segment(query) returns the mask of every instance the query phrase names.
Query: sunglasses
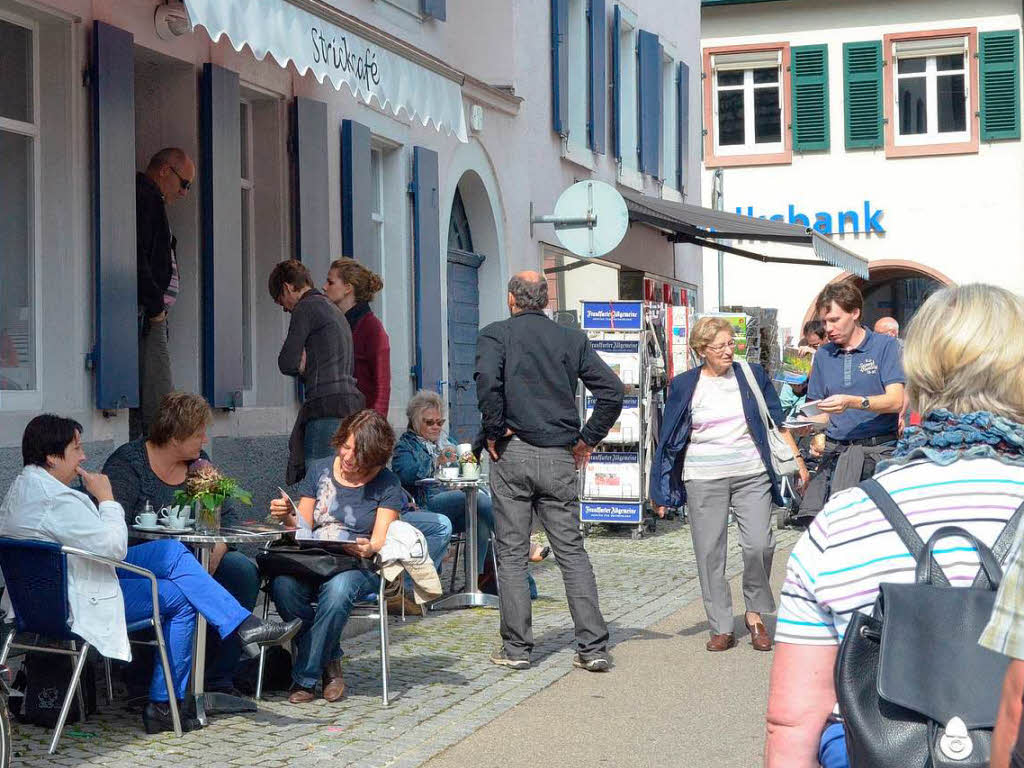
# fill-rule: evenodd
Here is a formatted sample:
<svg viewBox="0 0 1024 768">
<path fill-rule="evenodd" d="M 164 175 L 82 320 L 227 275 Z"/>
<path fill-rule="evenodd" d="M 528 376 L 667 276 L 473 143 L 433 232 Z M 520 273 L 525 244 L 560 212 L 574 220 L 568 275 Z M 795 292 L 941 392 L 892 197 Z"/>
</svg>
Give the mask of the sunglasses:
<svg viewBox="0 0 1024 768">
<path fill-rule="evenodd" d="M 186 179 L 172 166 L 168 165 L 168 168 L 178 177 L 181 189 L 184 191 L 188 191 L 192 185 L 192 181 Z"/>
<path fill-rule="evenodd" d="M 442 418 L 440 419 L 424 419 L 422 423 L 426 426 L 434 427 L 435 426 L 439 427 L 444 425 L 447 420 Z"/>
</svg>

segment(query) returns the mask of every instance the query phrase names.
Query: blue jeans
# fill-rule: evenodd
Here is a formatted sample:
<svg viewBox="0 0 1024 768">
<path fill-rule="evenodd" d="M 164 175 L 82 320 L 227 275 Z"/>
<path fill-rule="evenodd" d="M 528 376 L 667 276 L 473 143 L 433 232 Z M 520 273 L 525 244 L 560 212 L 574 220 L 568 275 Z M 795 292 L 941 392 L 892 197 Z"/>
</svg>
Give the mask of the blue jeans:
<svg viewBox="0 0 1024 768">
<path fill-rule="evenodd" d="M 255 563 L 239 551 L 227 551 L 213 575 L 214 580 L 226 589 L 238 602 L 242 607 L 251 612 L 255 607 L 259 593 L 260 577 Z M 212 627 L 207 634 L 207 647 L 206 688 L 210 690 L 224 690 L 233 687 L 234 676 L 239 664 L 241 653 L 241 644 L 236 635 L 232 634 L 222 640 Z"/>
<path fill-rule="evenodd" d="M 151 570 L 157 578 L 160 616 L 177 698 L 184 698 L 190 672 L 196 612 L 202 614 L 223 639 L 231 634 L 251 613 L 245 609 L 205 571 L 189 550 L 176 540 L 159 540 L 127 548 L 125 562 Z M 130 623 L 152 617 L 153 606 L 150 579 L 119 570 L 119 581 L 125 605 L 126 621 Z M 154 701 L 168 701 L 162 666 L 157 657 L 150 685 L 150 699 Z"/>
<path fill-rule="evenodd" d="M 303 444 L 305 461 L 307 468 L 314 460 L 333 455 L 337 450 L 330 445 L 331 440 L 339 427 L 342 419 L 331 417 L 312 420 L 306 423 Z"/>
<path fill-rule="evenodd" d="M 294 642 L 292 677 L 295 684 L 304 688 L 314 688 L 319 681 L 328 663 L 341 658 L 340 638 L 355 602 L 378 588 L 379 580 L 376 574 L 360 570 L 351 570 L 338 574 L 323 583 L 305 581 L 289 576 L 277 576 L 271 583 L 271 594 L 281 617 L 287 621 L 302 619 L 302 627 Z"/>
<path fill-rule="evenodd" d="M 426 540 L 429 555 L 439 575 L 441 571 L 441 564 L 447 551 L 453 530 L 452 522 L 445 515 L 423 510 L 417 509 L 402 514 L 401 519 L 423 533 Z M 411 578 L 406 574 L 406 591 L 411 593 L 413 586 Z"/>
<path fill-rule="evenodd" d="M 451 521 L 451 528 L 456 534 L 467 531 L 466 508 L 466 499 L 463 491 L 456 490 L 437 493 L 429 498 L 427 506 L 430 511 L 443 515 Z M 477 499 L 478 537 L 478 572 L 483 573 L 490 538 L 494 527 L 494 518 L 490 496 L 485 493 L 478 493 Z"/>
</svg>

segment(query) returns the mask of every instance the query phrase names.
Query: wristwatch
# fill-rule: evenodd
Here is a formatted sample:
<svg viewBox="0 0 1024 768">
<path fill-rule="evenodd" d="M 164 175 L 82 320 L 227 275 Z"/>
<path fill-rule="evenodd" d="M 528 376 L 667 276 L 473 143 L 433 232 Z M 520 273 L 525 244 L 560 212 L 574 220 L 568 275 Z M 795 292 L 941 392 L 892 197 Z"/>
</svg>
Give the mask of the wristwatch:
<svg viewBox="0 0 1024 768">
<path fill-rule="evenodd" d="M 860 408 L 864 410 L 868 410 L 870 405 L 869 398 L 866 396 L 861 399 L 860 404 Z"/>
</svg>

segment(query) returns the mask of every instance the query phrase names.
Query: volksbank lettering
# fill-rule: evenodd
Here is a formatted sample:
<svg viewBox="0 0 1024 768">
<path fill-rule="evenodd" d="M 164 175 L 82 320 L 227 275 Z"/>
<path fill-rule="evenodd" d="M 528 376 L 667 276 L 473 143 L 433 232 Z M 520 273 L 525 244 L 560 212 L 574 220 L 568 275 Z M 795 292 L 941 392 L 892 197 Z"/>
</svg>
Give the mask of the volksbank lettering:
<svg viewBox="0 0 1024 768">
<path fill-rule="evenodd" d="M 798 225 L 805 227 L 812 227 L 820 233 L 825 235 L 840 234 L 882 234 L 886 231 L 880 222 L 884 209 L 874 208 L 869 200 L 864 200 L 863 205 L 863 215 L 857 210 L 853 209 L 837 211 L 834 219 L 832 213 L 820 211 L 813 214 L 814 219 L 812 224 L 811 215 L 797 210 L 794 204 L 788 204 L 788 215 L 779 213 L 770 215 L 756 214 L 753 206 L 749 206 L 745 209 L 741 206 L 736 207 L 735 211 L 739 215 Z"/>
</svg>

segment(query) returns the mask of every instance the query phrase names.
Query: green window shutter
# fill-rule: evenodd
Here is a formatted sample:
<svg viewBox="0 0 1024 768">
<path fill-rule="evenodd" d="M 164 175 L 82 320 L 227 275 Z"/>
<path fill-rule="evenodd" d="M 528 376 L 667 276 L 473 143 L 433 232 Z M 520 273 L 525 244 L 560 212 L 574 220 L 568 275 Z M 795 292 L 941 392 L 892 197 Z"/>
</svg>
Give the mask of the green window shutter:
<svg viewBox="0 0 1024 768">
<path fill-rule="evenodd" d="M 828 150 L 830 143 L 828 69 L 828 50 L 826 45 L 797 46 L 791 49 L 792 112 L 793 150 L 800 151 Z"/>
<path fill-rule="evenodd" d="M 1020 124 L 1020 38 L 1017 30 L 980 33 L 980 91 L 981 139 L 986 140 L 1019 139 L 1021 135 Z"/>
<path fill-rule="evenodd" d="M 847 149 L 862 148 L 875 148 L 884 146 L 883 121 L 882 47 L 881 40 L 855 43 L 843 43 L 843 54 L 845 119 L 845 143 Z"/>
</svg>

